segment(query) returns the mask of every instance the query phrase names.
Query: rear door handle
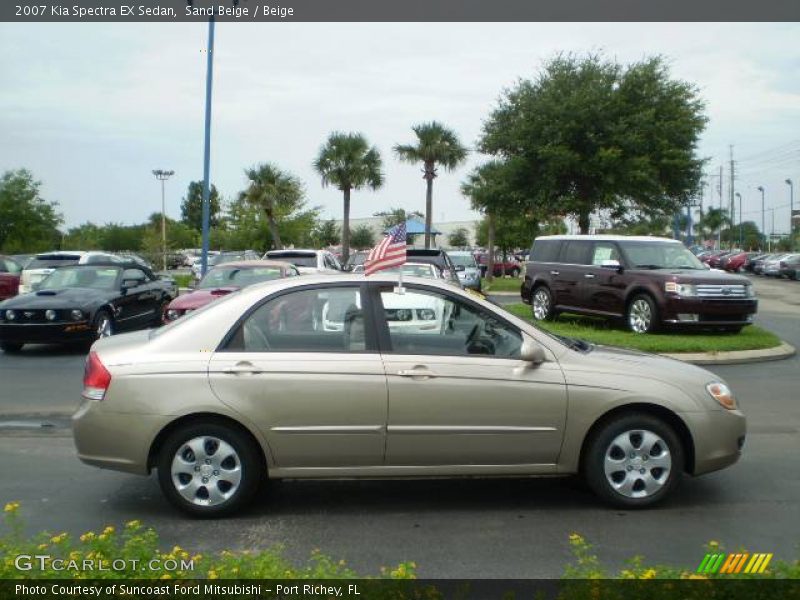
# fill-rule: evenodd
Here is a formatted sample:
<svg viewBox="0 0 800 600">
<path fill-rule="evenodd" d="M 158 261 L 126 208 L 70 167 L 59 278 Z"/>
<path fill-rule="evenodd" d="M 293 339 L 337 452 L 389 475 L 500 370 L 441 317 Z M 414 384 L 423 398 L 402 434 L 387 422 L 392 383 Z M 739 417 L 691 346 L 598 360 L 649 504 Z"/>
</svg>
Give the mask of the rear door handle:
<svg viewBox="0 0 800 600">
<path fill-rule="evenodd" d="M 437 376 L 432 372 L 426 368 L 416 368 L 405 370 L 401 370 L 397 371 L 397 375 L 403 377 L 407 377 L 423 379 L 432 378 Z"/>
<path fill-rule="evenodd" d="M 595 278 L 595 275 L 591 273 L 587 273 L 583 276 L 587 279 L 591 279 Z"/>
<path fill-rule="evenodd" d="M 554 276 L 558 276 L 560 273 L 560 272 L 555 270 L 551 270 L 550 273 L 550 274 Z"/>
<path fill-rule="evenodd" d="M 256 368 L 252 363 L 246 362 L 241 362 L 231 367 L 224 368 L 222 372 L 226 374 L 231 374 L 235 375 L 244 374 L 258 374 L 262 372 L 262 371 Z"/>
</svg>

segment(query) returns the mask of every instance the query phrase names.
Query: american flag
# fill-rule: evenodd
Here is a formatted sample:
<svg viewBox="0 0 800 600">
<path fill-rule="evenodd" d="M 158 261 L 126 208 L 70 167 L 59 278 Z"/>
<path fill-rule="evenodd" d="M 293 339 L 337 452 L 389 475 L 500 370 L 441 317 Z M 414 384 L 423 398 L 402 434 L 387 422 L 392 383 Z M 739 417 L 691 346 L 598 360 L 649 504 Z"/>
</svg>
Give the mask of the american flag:
<svg viewBox="0 0 800 600">
<path fill-rule="evenodd" d="M 371 250 L 364 264 L 365 274 L 369 275 L 380 270 L 397 266 L 404 264 L 407 258 L 406 251 L 406 224 L 402 223 L 392 228 L 379 244 Z"/>
</svg>

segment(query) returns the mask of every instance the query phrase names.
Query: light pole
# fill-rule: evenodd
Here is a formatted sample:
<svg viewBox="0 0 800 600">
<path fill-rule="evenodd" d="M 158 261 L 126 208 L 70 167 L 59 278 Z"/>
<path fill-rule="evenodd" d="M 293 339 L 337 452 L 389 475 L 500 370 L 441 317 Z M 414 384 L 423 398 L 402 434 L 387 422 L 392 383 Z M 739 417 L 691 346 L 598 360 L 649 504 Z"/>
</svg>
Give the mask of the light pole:
<svg viewBox="0 0 800 600">
<path fill-rule="evenodd" d="M 790 250 L 794 250 L 794 239 L 793 216 L 793 183 L 792 179 L 788 178 L 784 182 L 789 186 L 790 192 L 790 221 L 789 234 Z"/>
<path fill-rule="evenodd" d="M 742 197 L 741 193 L 737 192 L 735 194 L 739 201 L 739 250 L 743 249 L 742 228 Z"/>
<path fill-rule="evenodd" d="M 762 206 L 761 210 L 762 214 L 762 225 L 761 230 L 763 235 L 766 236 L 765 223 L 765 190 L 763 186 L 758 186 L 757 189 L 761 194 Z"/>
<path fill-rule="evenodd" d="M 166 244 L 166 229 L 165 206 L 165 182 L 174 174 L 174 170 L 163 170 L 159 169 L 152 171 L 153 175 L 159 180 L 161 181 L 162 201 L 161 221 L 162 245 L 162 262 L 163 270 L 167 271 Z"/>
</svg>

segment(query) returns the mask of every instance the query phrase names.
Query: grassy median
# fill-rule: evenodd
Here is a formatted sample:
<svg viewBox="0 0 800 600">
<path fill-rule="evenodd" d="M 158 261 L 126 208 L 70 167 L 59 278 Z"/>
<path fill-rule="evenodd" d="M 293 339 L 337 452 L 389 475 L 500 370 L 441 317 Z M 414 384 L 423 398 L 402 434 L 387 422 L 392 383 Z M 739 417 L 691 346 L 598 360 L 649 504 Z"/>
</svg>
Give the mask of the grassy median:
<svg viewBox="0 0 800 600">
<path fill-rule="evenodd" d="M 485 293 L 502 292 L 514 292 L 519 293 L 521 285 L 523 280 L 520 278 L 515 278 L 507 277 L 503 278 L 499 277 L 495 277 L 490 283 L 485 277 L 482 281 L 482 289 Z"/>
<path fill-rule="evenodd" d="M 593 343 L 630 348 L 647 352 L 666 353 L 716 352 L 750 350 L 772 348 L 781 344 L 781 340 L 773 333 L 755 325 L 746 326 L 739 334 L 680 331 L 669 331 L 643 335 L 627 331 L 620 322 L 599 318 L 581 316 L 565 313 L 553 321 L 535 322 L 538 327 L 555 334 L 579 338 Z M 520 317 L 532 322 L 531 307 L 521 302 L 504 306 L 505 309 Z"/>
</svg>

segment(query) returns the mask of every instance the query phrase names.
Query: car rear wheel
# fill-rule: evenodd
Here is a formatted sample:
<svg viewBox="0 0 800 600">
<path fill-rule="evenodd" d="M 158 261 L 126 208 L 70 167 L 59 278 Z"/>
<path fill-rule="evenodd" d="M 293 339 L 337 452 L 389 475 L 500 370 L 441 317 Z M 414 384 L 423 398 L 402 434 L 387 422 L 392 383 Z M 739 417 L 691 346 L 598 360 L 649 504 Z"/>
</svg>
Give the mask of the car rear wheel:
<svg viewBox="0 0 800 600">
<path fill-rule="evenodd" d="M 520 269 L 516 267 L 515 267 L 510 271 L 510 275 L 512 278 L 516 278 L 518 277 L 520 273 Z"/>
<path fill-rule="evenodd" d="M 252 500 L 262 479 L 262 469 L 258 450 L 248 436 L 236 428 L 218 423 L 194 423 L 178 429 L 168 436 L 159 453 L 157 465 L 159 482 L 163 492 L 169 501 L 178 508 L 192 515 L 202 517 L 215 517 L 230 514 L 242 508 Z"/>
<path fill-rule="evenodd" d="M 671 427 L 659 418 L 643 413 L 631 413 L 611 420 L 596 431 L 588 442 L 584 459 L 584 472 L 587 483 L 596 494 L 606 501 L 616 506 L 630 508 L 639 508 L 649 506 L 662 500 L 671 493 L 680 480 L 684 463 L 684 453 L 679 439 Z"/>
<path fill-rule="evenodd" d="M 531 299 L 533 318 L 536 320 L 549 320 L 553 318 L 554 314 L 552 296 L 548 288 L 544 286 L 538 286 L 533 292 Z"/>
<path fill-rule="evenodd" d="M 629 302 L 627 312 L 626 319 L 628 327 L 633 333 L 651 333 L 657 329 L 658 321 L 658 315 L 655 303 L 651 297 L 645 294 L 639 294 Z"/>
<path fill-rule="evenodd" d="M 0 349 L 7 353 L 13 353 L 18 352 L 22 349 L 23 345 L 22 343 L 6 342 L 2 342 L 0 345 Z"/>
</svg>

